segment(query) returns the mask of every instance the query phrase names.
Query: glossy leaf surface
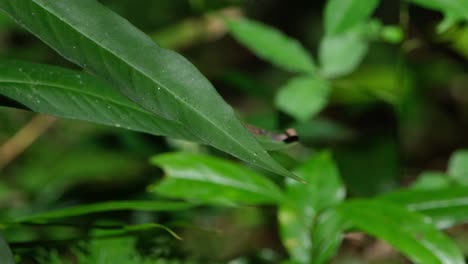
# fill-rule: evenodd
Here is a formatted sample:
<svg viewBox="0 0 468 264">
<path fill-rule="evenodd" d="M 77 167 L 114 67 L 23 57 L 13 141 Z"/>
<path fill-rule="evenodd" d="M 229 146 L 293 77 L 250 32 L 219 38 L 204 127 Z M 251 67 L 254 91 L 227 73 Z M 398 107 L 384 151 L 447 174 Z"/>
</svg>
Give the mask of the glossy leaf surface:
<svg viewBox="0 0 468 264">
<path fill-rule="evenodd" d="M 175 52 L 158 47 L 151 39 L 128 22 L 94 0 L 75 1 L 71 0 L 54 1 L 42 0 L 0 0 L 0 9 L 5 12 L 66 58 L 91 72 L 108 80 L 124 95 L 153 114 L 178 123 L 203 142 L 246 161 L 285 176 L 295 176 L 274 161 L 255 139 L 248 133 L 236 116 L 232 108 L 223 101 L 210 82 L 187 60 Z M 212 111 L 215 104 L 217 111 Z"/>
<path fill-rule="evenodd" d="M 150 190 L 166 197 L 197 201 L 198 202 L 210 204 L 223 204 L 227 205 L 246 204 L 252 205 L 257 204 L 273 204 L 282 200 L 283 195 L 277 186 L 265 177 L 254 172 L 237 164 L 224 160 L 199 154 L 181 153 L 171 153 L 159 155 L 152 158 L 152 164 L 159 166 L 165 171 L 166 176 L 161 182 L 150 187 Z"/>
</svg>

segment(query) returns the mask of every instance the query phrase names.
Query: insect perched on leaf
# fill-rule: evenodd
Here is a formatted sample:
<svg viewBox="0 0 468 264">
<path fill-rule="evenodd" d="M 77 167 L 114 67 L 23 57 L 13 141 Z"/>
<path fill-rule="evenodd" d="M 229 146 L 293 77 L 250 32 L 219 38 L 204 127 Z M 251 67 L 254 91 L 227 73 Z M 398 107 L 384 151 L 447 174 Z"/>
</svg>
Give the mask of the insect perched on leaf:
<svg viewBox="0 0 468 264">
<path fill-rule="evenodd" d="M 284 131 L 286 132 L 281 133 L 277 133 L 271 132 L 261 128 L 256 127 L 252 125 L 246 124 L 245 127 L 253 134 L 257 136 L 263 136 L 272 140 L 287 143 L 293 143 L 298 141 L 299 139 L 298 135 L 295 129 L 293 128 L 289 128 Z"/>
</svg>

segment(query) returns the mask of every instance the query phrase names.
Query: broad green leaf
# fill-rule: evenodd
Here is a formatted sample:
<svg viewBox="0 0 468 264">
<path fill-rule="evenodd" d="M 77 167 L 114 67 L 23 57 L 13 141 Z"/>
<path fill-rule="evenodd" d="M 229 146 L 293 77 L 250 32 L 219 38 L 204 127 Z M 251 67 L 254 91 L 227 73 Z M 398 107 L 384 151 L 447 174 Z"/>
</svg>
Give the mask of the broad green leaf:
<svg viewBox="0 0 468 264">
<path fill-rule="evenodd" d="M 197 141 L 197 138 L 178 123 L 170 120 L 163 119 L 147 111 L 112 88 L 108 82 L 82 72 L 69 70 L 59 67 L 8 60 L 0 60 L 0 94 L 15 100 L 34 111 L 60 117 L 87 121 L 149 133 L 155 135 L 161 135 L 186 140 Z"/>
<path fill-rule="evenodd" d="M 429 171 L 421 174 L 411 186 L 412 189 L 421 190 L 436 190 L 441 188 L 450 186 L 452 184 L 451 180 L 448 176 L 448 175 L 442 172 L 435 172 Z"/>
<path fill-rule="evenodd" d="M 187 60 L 175 52 L 158 47 L 151 39 L 128 22 L 94 0 L 63 0 L 59 1 L 39 0 L 1 0 L 0 8 L 23 26 L 29 30 L 67 59 L 81 66 L 87 70 L 108 80 L 123 94 L 145 109 L 161 118 L 171 120 L 178 123 L 203 142 L 246 161 L 285 176 L 296 177 L 270 157 L 257 141 L 248 133 L 236 116 L 232 108 L 226 104 L 208 80 Z"/>
<path fill-rule="evenodd" d="M 321 68 L 323 75 L 329 78 L 334 78 L 349 74 L 357 68 L 364 58 L 368 50 L 368 42 L 361 31 L 362 27 L 358 27 L 339 35 L 325 36 L 322 40 L 319 47 L 319 57 Z"/>
<path fill-rule="evenodd" d="M 344 33 L 355 26 L 364 22 L 369 18 L 379 3 L 379 0 L 328 0 L 327 4 L 325 8 L 325 17 L 324 21 L 325 27 L 325 31 L 327 36 L 331 36 L 340 34 Z"/>
<path fill-rule="evenodd" d="M 277 186 L 265 177 L 234 163 L 221 159 L 198 154 L 186 153 L 181 152 L 179 153 L 169 153 L 156 156 L 151 159 L 152 164 L 159 166 L 165 171 L 166 175 L 164 179 L 159 183 L 150 187 L 151 191 L 170 198 L 177 198 L 211 204 L 224 204 L 228 205 L 243 204 L 270 204 L 279 202 L 284 196 Z"/>
<path fill-rule="evenodd" d="M 460 264 L 465 263 L 462 254 L 452 240 L 451 240 L 435 227 L 429 219 L 417 213 L 406 210 L 405 208 L 391 203 L 375 200 L 353 200 L 340 205 L 339 212 L 348 221 L 352 228 L 356 228 L 376 237 L 384 240 L 403 253 L 411 260 L 416 263 L 427 264 Z"/>
<path fill-rule="evenodd" d="M 385 201 L 402 205 L 412 211 L 416 211 L 428 216 L 441 228 L 446 228 L 460 223 L 464 223 L 468 221 L 468 187 L 458 186 L 452 186 L 443 188 L 430 190 L 407 190 L 397 191 L 385 194 L 377 198 Z"/>
<path fill-rule="evenodd" d="M 230 30 L 234 37 L 234 38 L 247 47 L 258 56 L 285 70 L 300 73 L 314 73 L 316 68 L 310 55 L 307 51 L 298 41 L 287 36 L 281 32 L 273 28 L 262 23 L 246 19 L 242 19 L 238 20 L 231 20 L 227 22 Z"/>
<path fill-rule="evenodd" d="M 186 210 L 195 206 L 186 202 L 154 201 L 110 201 L 108 202 L 103 202 L 86 205 L 82 205 L 74 206 L 62 209 L 58 209 L 21 218 L 14 221 L 16 223 L 34 222 L 35 223 L 44 223 L 58 219 L 73 217 L 97 213 L 126 210 L 143 211 L 171 211 Z"/>
<path fill-rule="evenodd" d="M 291 79 L 285 86 L 281 88 L 276 97 L 276 106 L 280 109 L 289 114 L 301 122 L 305 122 L 318 113 L 327 105 L 329 95 L 331 91 L 330 86 L 325 80 L 304 76 Z"/>
<path fill-rule="evenodd" d="M 33 111 L 47 114 L 59 117 L 86 121 L 128 129 L 146 133 L 197 142 L 201 141 L 177 122 L 161 118 L 149 112 L 127 98 L 111 87 L 109 83 L 97 77 L 81 72 L 53 66 L 17 61 L 0 59 L 0 94 L 8 97 L 20 103 Z M 266 150 L 276 150 L 288 147 L 286 143 L 267 137 L 256 135 L 257 139 Z"/>
<path fill-rule="evenodd" d="M 453 178 L 453 179 L 461 184 L 468 185 L 468 150 L 459 150 L 452 155 L 449 161 L 448 168 L 448 172 L 449 176 Z"/>
<path fill-rule="evenodd" d="M 2 264 L 14 264 L 16 263 L 14 259 L 13 255 L 8 245 L 1 235 L 0 236 L 0 260 Z"/>
<path fill-rule="evenodd" d="M 446 14 L 450 14 L 451 17 L 458 17 L 468 19 L 468 0 L 409 0 L 412 2 L 421 6 L 432 9 L 437 10 Z"/>
<path fill-rule="evenodd" d="M 345 193 L 344 187 L 339 177 L 339 172 L 329 152 L 323 152 L 316 155 L 311 159 L 295 170 L 295 173 L 306 180 L 308 184 L 303 184 L 291 181 L 287 181 L 285 200 L 281 203 L 278 214 L 281 238 L 292 259 L 302 263 L 310 263 L 311 259 L 312 247 L 315 242 L 311 240 L 311 231 L 315 230 L 314 223 L 314 219 L 324 210 L 338 204 L 344 199 Z"/>
</svg>

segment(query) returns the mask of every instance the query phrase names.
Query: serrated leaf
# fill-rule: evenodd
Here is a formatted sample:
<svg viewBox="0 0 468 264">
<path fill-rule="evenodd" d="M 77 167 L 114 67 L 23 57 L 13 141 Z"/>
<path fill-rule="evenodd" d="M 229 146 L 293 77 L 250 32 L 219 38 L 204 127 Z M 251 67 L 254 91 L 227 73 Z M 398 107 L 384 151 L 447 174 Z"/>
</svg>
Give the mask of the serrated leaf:
<svg viewBox="0 0 468 264">
<path fill-rule="evenodd" d="M 346 220 L 350 224 L 350 228 L 356 228 L 376 237 L 384 240 L 407 256 L 411 260 L 416 263 L 427 264 L 460 264 L 465 263 L 462 254 L 452 240 L 436 229 L 429 219 L 417 213 L 406 210 L 405 208 L 391 203 L 375 200 L 355 200 L 344 203 L 338 208 L 339 212 Z"/>
<path fill-rule="evenodd" d="M 321 68 L 321 73 L 328 78 L 334 78 L 343 76 L 349 74 L 357 68 L 364 58 L 368 50 L 368 42 L 361 31 L 361 26 L 352 30 L 351 30 L 339 35 L 329 36 L 325 36 L 322 40 L 319 47 L 319 57 Z"/>
<path fill-rule="evenodd" d="M 378 0 L 368 0 L 364 1 L 360 0 L 328 0 L 327 4 L 325 8 L 325 17 L 324 21 L 325 27 L 325 31 L 327 36 L 331 36 L 344 33 L 355 26 L 364 22 L 368 19 L 378 5 L 380 1 Z"/>
<path fill-rule="evenodd" d="M 228 21 L 228 26 L 234 38 L 248 48 L 259 57 L 264 59 L 281 68 L 289 71 L 301 73 L 314 73 L 316 68 L 310 55 L 304 47 L 296 40 L 271 27 L 259 22 L 246 19 L 240 19 L 238 20 L 232 20 Z"/>
<path fill-rule="evenodd" d="M 151 39 L 128 22 L 94 0 L 63 0 L 59 1 L 37 0 L 0 0 L 0 8 L 23 26 L 29 30 L 67 59 L 108 80 L 123 94 L 148 111 L 158 116 L 178 123 L 203 142 L 246 161 L 285 176 L 296 177 L 274 161 L 255 139 L 248 133 L 236 116 L 232 108 L 223 101 L 210 82 L 189 62 L 177 53 L 158 47 Z"/>
<path fill-rule="evenodd" d="M 222 204 L 226 205 L 247 204 L 273 204 L 282 200 L 283 194 L 276 185 L 265 177 L 250 170 L 228 161 L 199 154 L 185 153 L 169 153 L 156 156 L 151 159 L 152 164 L 159 166 L 165 171 L 165 177 L 161 182 L 150 187 L 150 191 L 155 192 L 165 197 L 176 198 L 211 204 Z"/>
<path fill-rule="evenodd" d="M 430 217 L 440 228 L 447 228 L 457 224 L 468 222 L 468 187 L 458 186 L 452 186 L 443 188 L 428 190 L 405 190 L 397 191 L 385 194 L 377 198 L 388 202 L 395 203 L 404 206 L 410 210 L 419 212 Z"/>
<path fill-rule="evenodd" d="M 280 205 L 278 216 L 280 227 L 280 232 L 282 240 L 292 259 L 302 263 L 310 263 L 312 258 L 312 249 L 315 242 L 311 240 L 314 227 L 315 219 L 323 210 L 338 204 L 344 199 L 345 193 L 344 187 L 339 177 L 339 173 L 337 168 L 331 157 L 331 153 L 323 152 L 316 155 L 294 171 L 298 175 L 306 180 L 308 184 L 302 184 L 290 181 L 287 182 L 285 199 Z"/>
<path fill-rule="evenodd" d="M 306 76 L 301 77 L 297 77 L 290 80 L 285 86 L 281 88 L 276 97 L 275 103 L 278 108 L 292 116 L 296 119 L 302 122 L 306 122 L 307 121 L 322 110 L 327 105 L 329 96 L 331 91 L 330 86 L 325 80 L 315 78 Z"/>
<path fill-rule="evenodd" d="M 454 153 L 451 157 L 449 161 L 448 168 L 448 173 L 451 178 L 457 182 L 464 185 L 468 185 L 468 150 L 459 150 Z"/>
</svg>

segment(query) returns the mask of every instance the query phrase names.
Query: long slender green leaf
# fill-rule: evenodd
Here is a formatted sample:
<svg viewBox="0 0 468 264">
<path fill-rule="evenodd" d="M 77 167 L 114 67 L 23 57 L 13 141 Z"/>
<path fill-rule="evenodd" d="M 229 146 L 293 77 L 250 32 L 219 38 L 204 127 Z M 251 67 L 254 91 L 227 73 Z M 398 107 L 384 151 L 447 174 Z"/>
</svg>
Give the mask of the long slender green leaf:
<svg viewBox="0 0 468 264">
<path fill-rule="evenodd" d="M 232 108 L 224 102 L 208 80 L 189 62 L 177 53 L 158 47 L 151 39 L 128 22 L 94 0 L 63 0 L 59 1 L 39 0 L 1 0 L 0 5 L 1 9 L 63 56 L 91 72 L 103 77 L 111 82 L 120 92 L 145 109 L 158 116 L 178 123 L 203 142 L 246 161 L 285 176 L 296 177 L 274 161 L 255 139 L 248 133 L 236 116 Z"/>
<path fill-rule="evenodd" d="M 186 210 L 195 206 L 192 204 L 179 202 L 159 201 L 111 201 L 107 202 L 95 203 L 87 205 L 82 205 L 65 208 L 42 213 L 17 219 L 14 223 L 35 222 L 41 223 L 51 221 L 56 219 L 80 216 L 95 213 L 126 210 L 145 211 L 171 211 Z"/>
<path fill-rule="evenodd" d="M 302 73 L 314 73 L 316 68 L 309 54 L 301 44 L 296 40 L 289 37 L 277 30 L 262 23 L 246 19 L 228 21 L 228 25 L 231 32 L 236 39 L 247 47 L 258 56 L 285 70 Z"/>
<path fill-rule="evenodd" d="M 345 194 L 344 187 L 339 177 L 338 170 L 331 157 L 330 153 L 324 152 L 316 155 L 311 159 L 295 170 L 295 173 L 305 179 L 309 183 L 303 184 L 291 181 L 287 182 L 285 201 L 280 206 L 278 215 L 280 226 L 280 231 L 282 240 L 292 259 L 302 263 L 311 263 L 312 251 L 315 241 L 311 240 L 312 236 L 311 232 L 315 229 L 314 225 L 315 219 L 323 210 L 336 205 L 344 199 Z"/>
<path fill-rule="evenodd" d="M 0 93 L 20 103 L 24 106 L 34 111 L 59 117 L 86 121 L 128 129 L 146 133 L 197 142 L 201 141 L 178 123 L 152 114 L 127 98 L 111 87 L 109 83 L 97 77 L 81 72 L 53 66 L 19 61 L 0 59 Z M 254 135 L 266 150 L 276 150 L 286 148 L 289 144 L 259 135 Z"/>
<path fill-rule="evenodd" d="M 151 187 L 150 190 L 167 197 L 178 198 L 212 204 L 225 204 L 229 205 L 242 204 L 263 204 L 276 203 L 282 200 L 283 195 L 276 185 L 263 176 L 243 167 L 221 159 L 197 154 L 185 153 L 184 152 L 163 154 L 152 158 L 151 162 L 155 165 L 162 167 L 166 174 L 165 180 Z"/>
<path fill-rule="evenodd" d="M 432 224 L 430 220 L 417 213 L 406 210 L 405 208 L 388 202 L 369 200 L 357 200 L 347 202 L 339 206 L 338 211 L 348 222 L 352 228 L 356 228 L 384 240 L 403 253 L 409 258 L 416 263 L 427 264 L 460 264 L 465 263 L 462 255 L 455 244 Z"/>
<path fill-rule="evenodd" d="M 382 195 L 377 199 L 381 199 L 385 201 L 402 205 L 412 211 L 416 211 L 428 216 L 441 228 L 446 228 L 456 224 L 463 223 L 468 221 L 468 187 L 461 187 L 451 186 L 443 188 L 431 190 L 406 190 L 398 191 Z"/>
<path fill-rule="evenodd" d="M 33 111 L 53 115 L 59 117 L 88 121 L 158 135 L 168 136 L 181 139 L 196 141 L 196 137 L 191 134 L 178 123 L 170 120 L 163 119 L 145 110 L 112 88 L 109 83 L 96 77 L 80 72 L 53 66 L 1 59 L 0 64 L 0 94 L 4 95 L 19 102 Z"/>
<path fill-rule="evenodd" d="M 379 4 L 379 0 L 368 0 L 364 1 L 360 0 L 328 0 L 325 10 L 325 16 L 324 20 L 326 36 L 330 36 L 335 35 L 343 33 L 357 25 L 366 21 Z"/>
</svg>

